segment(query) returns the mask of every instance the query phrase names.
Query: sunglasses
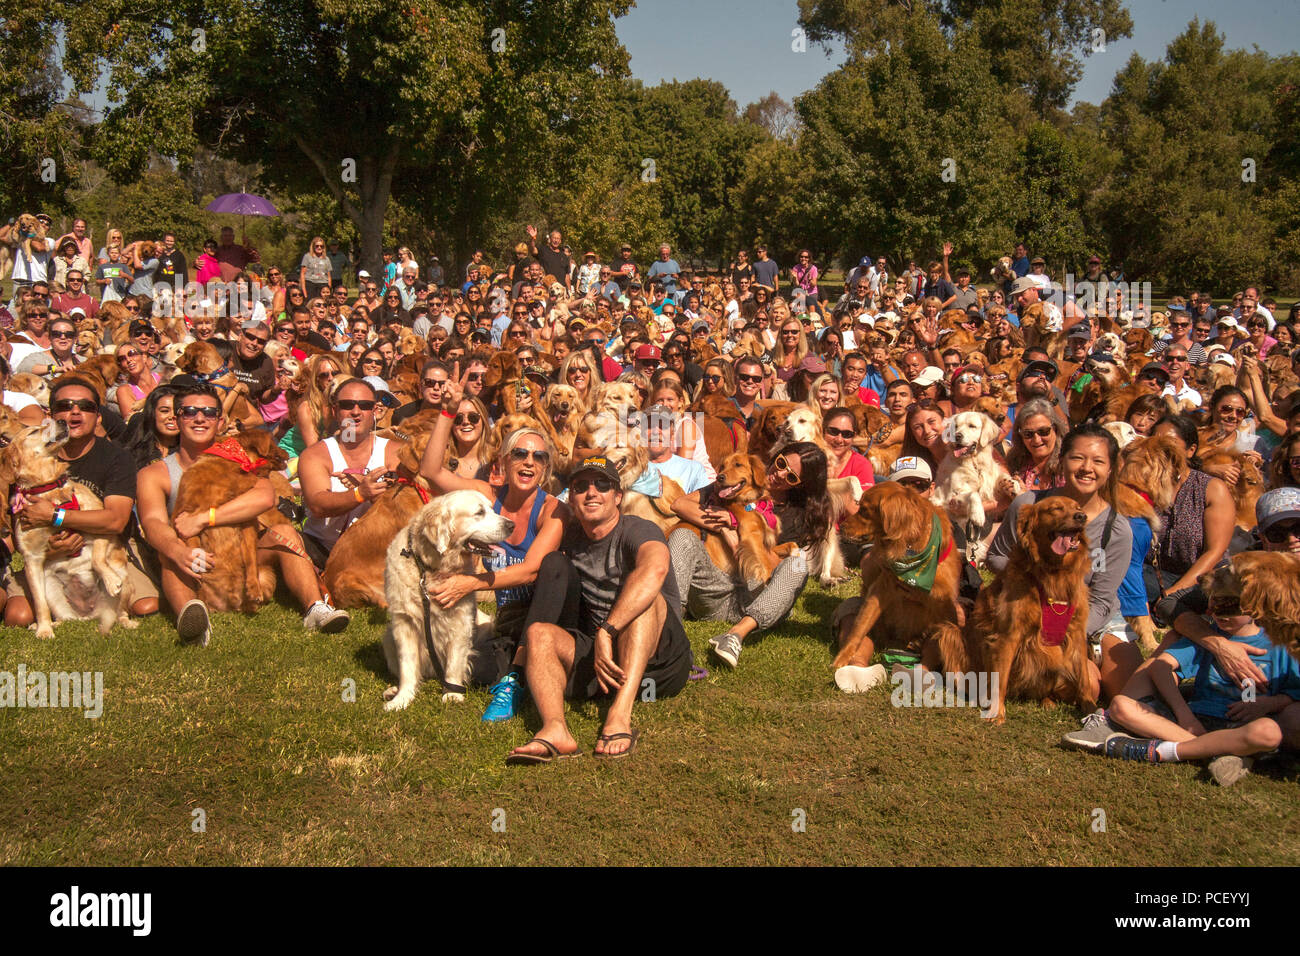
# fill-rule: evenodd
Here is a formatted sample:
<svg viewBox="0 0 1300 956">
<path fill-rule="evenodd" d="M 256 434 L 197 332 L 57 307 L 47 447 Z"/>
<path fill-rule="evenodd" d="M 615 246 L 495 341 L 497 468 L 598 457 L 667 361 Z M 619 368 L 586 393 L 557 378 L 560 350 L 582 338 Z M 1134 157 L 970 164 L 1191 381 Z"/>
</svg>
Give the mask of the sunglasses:
<svg viewBox="0 0 1300 956">
<path fill-rule="evenodd" d="M 120 355 L 117 359 L 118 363 L 120 364 L 127 359 L 140 357 L 142 353 L 137 350 L 128 350 Z"/>
<path fill-rule="evenodd" d="M 51 411 L 56 414 L 69 412 L 75 409 L 84 412 L 93 412 L 97 411 L 99 407 L 97 402 L 91 399 L 58 399 L 53 402 L 51 406 Z"/>
<path fill-rule="evenodd" d="M 577 495 L 585 494 L 593 485 L 597 492 L 604 494 L 611 492 L 616 486 L 616 482 L 607 476 L 600 476 L 592 478 L 579 478 L 573 481 L 570 487 L 572 494 Z"/>
<path fill-rule="evenodd" d="M 785 455 L 778 455 L 774 461 L 774 467 L 778 470 L 777 473 L 785 475 L 789 484 L 793 486 L 800 484 L 800 476 L 791 469 L 788 461 Z"/>
<path fill-rule="evenodd" d="M 904 487 L 920 493 L 924 493 L 929 490 L 930 483 L 921 479 L 913 478 L 901 479 L 897 482 Z"/>
<path fill-rule="evenodd" d="M 510 451 L 510 458 L 513 462 L 522 464 L 530 459 L 530 458 L 542 466 L 546 466 L 550 460 L 550 453 L 546 450 L 536 450 L 516 447 Z"/>
<path fill-rule="evenodd" d="M 587 340 L 588 344 L 598 345 L 602 346 L 606 344 L 606 339 L 602 338 L 591 338 Z"/>
<path fill-rule="evenodd" d="M 428 388 L 438 388 L 443 386 L 447 383 L 448 379 L 435 379 L 427 378 L 422 380 L 423 387 Z"/>
<path fill-rule="evenodd" d="M 137 304 L 137 306 L 126 306 L 127 311 L 131 313 L 136 314 L 140 312 L 140 308 Z"/>
<path fill-rule="evenodd" d="M 752 384 L 758 384 L 762 382 L 763 378 L 762 376 L 740 374 L 736 374 L 737 381 Z"/>
<path fill-rule="evenodd" d="M 1300 521 L 1292 520 L 1273 525 L 1267 530 L 1262 532 L 1264 538 L 1271 543 L 1277 544 L 1285 541 L 1291 537 L 1300 537 Z"/>
<path fill-rule="evenodd" d="M 47 311 L 31 311 L 27 313 L 29 318 L 48 317 L 50 313 Z"/>
<path fill-rule="evenodd" d="M 484 373 L 480 372 L 478 373 L 471 373 L 467 375 L 467 381 L 472 382 L 476 382 L 481 381 L 484 377 Z"/>
<path fill-rule="evenodd" d="M 260 345 L 265 346 L 269 340 L 269 338 L 263 338 L 249 332 L 244 332 L 243 337 L 249 341 Z"/>
<path fill-rule="evenodd" d="M 579 365 L 570 366 L 569 373 L 576 372 L 587 374 L 590 371 L 588 367 Z"/>
<path fill-rule="evenodd" d="M 507 334 L 511 338 L 528 338 L 528 333 L 524 330 L 513 330 Z"/>
<path fill-rule="evenodd" d="M 363 366 L 368 366 L 373 365 L 382 367 L 383 361 L 382 359 L 364 358 L 360 364 Z"/>
<path fill-rule="evenodd" d="M 51 339 L 70 339 L 75 338 L 76 334 L 75 331 L 69 330 L 51 330 L 50 335 Z"/>
<path fill-rule="evenodd" d="M 183 405 L 179 410 L 179 417 L 183 419 L 194 419 L 200 417 L 210 420 L 216 420 L 220 415 L 220 409 L 215 406 L 203 406 Z"/>
<path fill-rule="evenodd" d="M 457 427 L 463 426 L 467 423 L 472 426 L 480 425 L 481 419 L 480 413 L 473 411 L 464 413 L 459 413 L 454 417 L 453 425 Z"/>
<path fill-rule="evenodd" d="M 824 433 L 828 436 L 846 439 L 850 439 L 854 438 L 856 434 L 853 429 L 843 429 L 827 426 L 824 429 Z"/>
<path fill-rule="evenodd" d="M 356 409 L 363 411 L 372 411 L 377 403 L 374 399 L 361 400 L 351 399 L 341 399 L 336 402 L 339 409 L 343 411 L 350 411 Z"/>
<path fill-rule="evenodd" d="M 1022 429 L 1020 433 L 1023 439 L 1027 439 L 1031 437 L 1042 438 L 1046 438 L 1055 431 L 1051 426 L 1044 426 L 1037 429 Z"/>
<path fill-rule="evenodd" d="M 982 384 L 983 379 L 981 375 L 970 373 L 966 373 L 959 376 L 953 384 L 960 385 L 968 383 Z"/>
<path fill-rule="evenodd" d="M 1169 355 L 1167 352 L 1165 358 L 1167 362 L 1172 362 L 1183 363 L 1189 361 L 1186 355 Z"/>
<path fill-rule="evenodd" d="M 1139 379 L 1143 381 L 1159 381 L 1165 378 L 1158 373 L 1150 372 L 1139 376 Z"/>
<path fill-rule="evenodd" d="M 705 375 L 703 379 L 711 384 L 715 384 L 719 383 L 722 379 L 722 375 Z"/>
<path fill-rule="evenodd" d="M 1241 614 L 1241 608 L 1239 600 L 1231 599 L 1221 599 L 1210 602 L 1209 606 L 1209 610 L 1212 615 L 1227 617 L 1237 616 Z"/>
<path fill-rule="evenodd" d="M 1247 412 L 1247 408 L 1240 406 L 1221 406 L 1218 411 L 1221 416 L 1230 414 L 1236 417 L 1243 417 Z"/>
</svg>

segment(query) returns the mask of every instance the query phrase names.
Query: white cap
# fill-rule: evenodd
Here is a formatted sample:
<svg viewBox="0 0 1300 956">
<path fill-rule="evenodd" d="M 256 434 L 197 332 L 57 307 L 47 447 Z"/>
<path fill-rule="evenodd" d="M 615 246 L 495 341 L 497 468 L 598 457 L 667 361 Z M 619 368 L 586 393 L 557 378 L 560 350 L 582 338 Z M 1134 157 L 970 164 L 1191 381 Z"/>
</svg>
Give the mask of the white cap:
<svg viewBox="0 0 1300 956">
<path fill-rule="evenodd" d="M 918 376 L 911 380 L 913 384 L 923 387 L 928 387 L 936 384 L 942 381 L 945 377 L 943 371 L 934 366 L 926 366 Z"/>
<path fill-rule="evenodd" d="M 1236 369 L 1237 364 L 1234 356 L 1225 351 L 1220 351 L 1210 359 L 1210 364 L 1223 364 Z"/>
<path fill-rule="evenodd" d="M 858 323 L 864 323 L 874 328 L 876 318 L 871 314 L 865 311 L 858 314 L 855 321 Z"/>
<path fill-rule="evenodd" d="M 905 456 L 897 459 L 886 480 L 891 481 L 898 481 L 908 478 L 915 478 L 930 482 L 934 481 L 931 468 L 924 459 L 914 456 Z"/>
<path fill-rule="evenodd" d="M 68 311 L 69 316 L 74 315 L 79 315 L 85 317 L 87 312 L 81 307 L 78 306 L 73 308 Z"/>
<path fill-rule="evenodd" d="M 365 270 L 358 270 L 357 275 L 358 279 L 367 279 L 371 278 L 371 274 Z"/>
</svg>

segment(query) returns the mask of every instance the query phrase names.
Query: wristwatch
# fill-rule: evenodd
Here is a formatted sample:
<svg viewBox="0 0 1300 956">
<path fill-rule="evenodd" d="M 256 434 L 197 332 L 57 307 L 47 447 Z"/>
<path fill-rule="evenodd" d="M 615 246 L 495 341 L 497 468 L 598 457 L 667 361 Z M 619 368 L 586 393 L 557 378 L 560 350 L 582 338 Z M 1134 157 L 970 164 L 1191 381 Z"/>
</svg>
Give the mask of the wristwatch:
<svg viewBox="0 0 1300 956">
<path fill-rule="evenodd" d="M 605 630 L 612 638 L 616 640 L 620 637 L 621 629 L 615 627 L 606 620 L 596 627 L 596 631 Z"/>
</svg>

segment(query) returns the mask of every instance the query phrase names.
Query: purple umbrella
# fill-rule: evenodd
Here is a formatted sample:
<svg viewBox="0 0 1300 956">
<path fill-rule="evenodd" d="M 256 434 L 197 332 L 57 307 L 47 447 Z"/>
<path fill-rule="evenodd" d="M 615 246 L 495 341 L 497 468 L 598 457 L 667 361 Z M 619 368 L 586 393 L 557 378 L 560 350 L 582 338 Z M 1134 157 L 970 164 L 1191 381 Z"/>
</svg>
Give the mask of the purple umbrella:
<svg viewBox="0 0 1300 956">
<path fill-rule="evenodd" d="M 281 215 L 276 208 L 268 199 L 254 194 L 240 193 L 219 195 L 204 208 L 208 211 L 241 215 L 241 235 L 244 231 L 244 217 L 249 215 L 277 217 Z"/>
</svg>

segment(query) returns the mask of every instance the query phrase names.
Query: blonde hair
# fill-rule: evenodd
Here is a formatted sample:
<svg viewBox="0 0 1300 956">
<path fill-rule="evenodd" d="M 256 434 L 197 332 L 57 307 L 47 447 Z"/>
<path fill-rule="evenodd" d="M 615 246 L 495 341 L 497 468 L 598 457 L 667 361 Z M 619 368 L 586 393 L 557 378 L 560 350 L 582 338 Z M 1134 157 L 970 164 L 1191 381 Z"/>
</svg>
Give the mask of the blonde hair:
<svg viewBox="0 0 1300 956">
<path fill-rule="evenodd" d="M 579 361 L 588 367 L 588 380 L 586 390 L 580 393 L 580 396 L 584 412 L 589 407 L 593 390 L 598 378 L 597 370 L 593 366 L 591 354 L 587 350 L 579 348 L 571 351 L 561 364 L 557 380 L 559 384 L 569 385 L 568 374 L 572 365 Z"/>
<path fill-rule="evenodd" d="M 773 364 L 778 367 L 784 367 L 783 358 L 789 354 L 785 349 L 783 336 L 781 334 L 783 327 L 792 322 L 798 325 L 798 341 L 794 352 L 795 360 L 793 364 L 797 366 L 809 352 L 807 337 L 803 329 L 802 322 L 791 317 L 781 321 L 776 330 L 776 344 L 773 350 Z"/>
<path fill-rule="evenodd" d="M 317 428 L 317 434 L 325 435 L 329 417 L 328 408 L 331 404 L 317 383 L 316 378 L 322 366 L 327 362 L 334 367 L 336 382 L 341 376 L 347 376 L 347 368 L 337 355 L 332 353 L 320 353 L 310 357 L 301 367 L 295 382 L 295 388 L 301 397 L 298 404 L 307 403 Z"/>
<path fill-rule="evenodd" d="M 475 411 L 480 415 L 481 433 L 469 453 L 482 465 L 492 460 L 492 439 L 493 431 L 486 406 L 480 399 L 465 394 L 461 399 L 461 404 L 468 402 L 473 405 Z M 455 434 L 449 437 L 444 455 L 444 467 L 450 469 L 450 461 L 453 457 L 458 458 L 462 457 L 456 451 Z M 460 414 L 458 405 L 456 415 Z"/>
<path fill-rule="evenodd" d="M 808 388 L 806 403 L 808 407 L 820 415 L 824 412 L 817 399 L 817 394 L 821 387 L 828 382 L 834 384 L 839 394 L 836 401 L 832 407 L 840 406 L 843 402 L 843 389 L 838 379 L 828 373 L 823 373 L 812 380 Z"/>
<path fill-rule="evenodd" d="M 515 430 L 506 435 L 496 456 L 497 467 L 504 473 L 508 457 L 524 437 L 533 436 L 540 439 L 549 456 L 547 463 L 543 468 L 538 481 L 538 486 L 544 486 L 550 477 L 555 450 L 547 436 L 537 428 L 529 427 L 522 427 Z"/>
</svg>

